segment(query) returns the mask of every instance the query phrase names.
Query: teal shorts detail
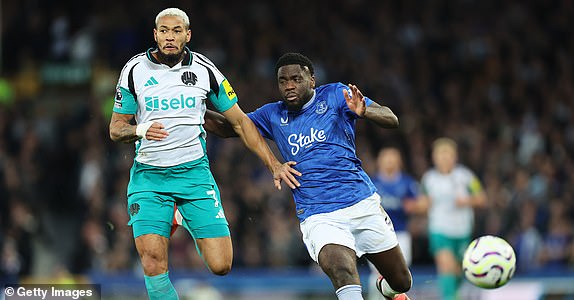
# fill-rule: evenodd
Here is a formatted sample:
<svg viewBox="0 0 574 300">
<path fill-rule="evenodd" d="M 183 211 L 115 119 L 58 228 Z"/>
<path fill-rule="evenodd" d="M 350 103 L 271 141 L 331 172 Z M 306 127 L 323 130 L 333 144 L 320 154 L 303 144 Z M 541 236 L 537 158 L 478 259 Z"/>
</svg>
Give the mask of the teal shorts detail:
<svg viewBox="0 0 574 300">
<path fill-rule="evenodd" d="M 190 230 L 188 229 L 191 235 L 194 239 L 209 238 L 225 237 L 230 236 L 229 226 L 225 224 L 213 224 Z M 184 227 L 187 229 L 186 223 L 184 223 Z"/>
<path fill-rule="evenodd" d="M 452 252 L 459 261 L 462 260 L 465 251 L 470 242 L 470 237 L 463 237 L 457 238 L 449 237 L 445 235 L 437 233 L 430 233 L 429 241 L 431 253 L 434 255 L 441 250 L 448 250 Z"/>
<path fill-rule="evenodd" d="M 203 158 L 197 161 L 167 168 L 155 167 L 135 162 L 132 168 L 128 198 L 128 211 L 130 218 L 128 225 L 132 225 L 134 237 L 152 233 L 169 238 L 174 214 L 174 204 L 176 204 L 183 218 L 184 227 L 188 230 L 194 239 L 201 238 L 230 236 L 228 225 L 221 202 L 219 190 L 211 173 L 207 159 Z"/>
<path fill-rule="evenodd" d="M 153 192 L 165 194 L 172 194 L 179 197 L 185 198 L 189 198 L 189 189 L 202 185 L 216 185 L 209 166 L 209 161 L 206 155 L 194 161 L 193 161 L 170 167 L 158 167 L 145 164 L 135 161 L 130 171 L 130 180 L 127 193 L 128 197 L 133 194 L 141 192 Z"/>
<path fill-rule="evenodd" d="M 161 235 L 165 237 L 169 238 L 174 212 L 174 207 L 175 201 L 169 196 L 151 192 L 140 192 L 132 195 L 128 197 L 128 211 L 130 218 L 128 225 L 132 226 L 134 237 L 152 233 Z"/>
<path fill-rule="evenodd" d="M 139 220 L 131 224 L 133 230 L 134 238 L 142 235 L 149 234 L 156 234 L 160 235 L 169 239 L 170 235 L 171 228 L 171 224 L 166 222 L 157 221 L 149 220 Z"/>
</svg>

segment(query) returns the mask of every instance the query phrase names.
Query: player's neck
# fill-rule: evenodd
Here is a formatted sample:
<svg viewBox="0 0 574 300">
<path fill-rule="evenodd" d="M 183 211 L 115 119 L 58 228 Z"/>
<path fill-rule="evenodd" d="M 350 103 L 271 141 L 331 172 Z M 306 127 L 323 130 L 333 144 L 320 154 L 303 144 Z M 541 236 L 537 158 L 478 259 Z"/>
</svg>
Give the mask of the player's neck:
<svg viewBox="0 0 574 300">
<path fill-rule="evenodd" d="M 439 173 L 447 175 L 451 173 L 454 168 L 455 167 L 440 167 L 442 168 L 437 167 L 437 169 L 439 172 Z"/>
</svg>

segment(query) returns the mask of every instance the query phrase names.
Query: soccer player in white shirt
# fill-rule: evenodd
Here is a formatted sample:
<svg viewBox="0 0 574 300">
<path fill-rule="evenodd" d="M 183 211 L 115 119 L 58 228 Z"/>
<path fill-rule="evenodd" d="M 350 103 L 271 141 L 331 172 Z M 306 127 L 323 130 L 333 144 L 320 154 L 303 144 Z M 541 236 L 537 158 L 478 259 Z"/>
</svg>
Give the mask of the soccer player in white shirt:
<svg viewBox="0 0 574 300">
<path fill-rule="evenodd" d="M 486 197 L 479 180 L 471 170 L 461 164 L 457 164 L 457 145 L 455 141 L 449 138 L 439 138 L 433 143 L 432 157 L 434 168 L 426 172 L 422 178 L 422 197 L 416 203 L 419 211 L 428 211 L 430 247 L 437 267 L 441 299 L 448 300 L 457 300 L 457 294 L 461 279 L 461 262 L 464 251 L 470 242 L 474 221 L 473 208 L 485 206 L 486 202 Z"/>
<path fill-rule="evenodd" d="M 276 187 L 281 189 L 281 181 L 285 181 L 289 187 L 294 188 L 299 184 L 293 175 L 302 175 L 292 168 L 293 162 L 282 164 L 276 159 L 252 122 L 237 105 L 237 96 L 228 81 L 209 59 L 198 53 L 190 51 L 185 45 L 192 39 L 187 13 L 177 8 L 167 8 L 157 15 L 153 32 L 157 47 L 135 56 L 127 62 L 121 73 L 116 92 L 114 110 L 110 124 L 110 136 L 112 140 L 127 143 L 136 142 L 136 153 L 128 187 L 128 211 L 137 249 L 143 266 L 146 286 L 150 299 L 174 300 L 179 298 L 168 276 L 168 244 L 175 204 L 183 216 L 183 224 L 195 240 L 199 252 L 211 272 L 218 275 L 224 275 L 230 271 L 233 254 L 230 233 L 221 202 L 219 191 L 210 170 L 206 152 L 205 140 L 206 134 L 203 128 L 207 99 L 229 120 L 235 133 L 239 135 L 248 148 L 260 157 L 272 173 Z"/>
</svg>

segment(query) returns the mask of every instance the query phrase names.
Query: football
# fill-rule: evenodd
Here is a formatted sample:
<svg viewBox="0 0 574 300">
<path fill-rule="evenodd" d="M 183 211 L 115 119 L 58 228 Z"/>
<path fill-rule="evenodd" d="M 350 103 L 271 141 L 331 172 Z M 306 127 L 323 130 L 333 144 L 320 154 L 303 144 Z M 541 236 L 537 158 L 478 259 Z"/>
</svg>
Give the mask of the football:
<svg viewBox="0 0 574 300">
<path fill-rule="evenodd" d="M 516 257 L 512 246 L 502 238 L 495 236 L 488 235 L 476 238 L 470 243 L 465 252 L 462 264 L 464 274 L 467 280 L 476 286 L 488 289 L 492 289 L 500 287 L 506 284 L 514 275 L 516 263 Z"/>
</svg>

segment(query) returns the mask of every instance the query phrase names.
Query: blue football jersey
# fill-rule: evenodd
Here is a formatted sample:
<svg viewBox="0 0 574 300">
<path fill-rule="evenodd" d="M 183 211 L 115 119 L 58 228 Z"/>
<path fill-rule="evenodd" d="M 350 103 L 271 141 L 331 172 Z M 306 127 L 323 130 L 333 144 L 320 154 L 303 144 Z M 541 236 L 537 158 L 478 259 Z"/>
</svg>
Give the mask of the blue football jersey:
<svg viewBox="0 0 574 300">
<path fill-rule="evenodd" d="M 302 221 L 309 216 L 320 213 L 326 213 L 350 206 L 372 195 L 376 190 L 368 175 L 364 171 L 355 150 L 355 124 L 358 116 L 348 108 L 342 91 L 350 88 L 340 83 L 334 83 L 316 87 L 314 96 L 300 111 L 290 112 L 282 101 L 267 104 L 253 112 L 248 114 L 264 137 L 275 141 L 285 161 L 294 161 L 298 164 L 294 167 L 303 174 L 297 178 L 301 186 L 293 190 L 293 195 L 299 220 Z M 367 106 L 371 104 L 372 100 L 365 97 Z"/>
<path fill-rule="evenodd" d="M 378 176 L 371 178 L 374 184 L 382 198 L 381 203 L 383 207 L 390 217 L 393 222 L 394 228 L 397 231 L 407 231 L 407 215 L 403 208 L 403 201 L 409 201 L 406 199 L 415 199 L 418 195 L 418 184 L 412 177 L 402 172 L 398 177 L 389 179 Z"/>
</svg>

